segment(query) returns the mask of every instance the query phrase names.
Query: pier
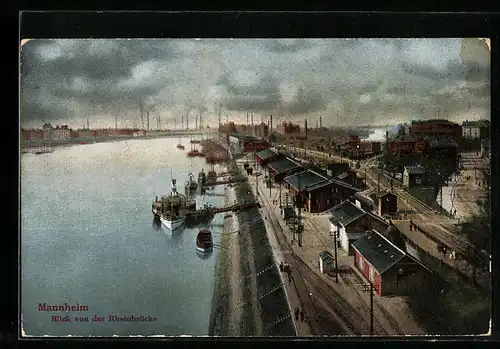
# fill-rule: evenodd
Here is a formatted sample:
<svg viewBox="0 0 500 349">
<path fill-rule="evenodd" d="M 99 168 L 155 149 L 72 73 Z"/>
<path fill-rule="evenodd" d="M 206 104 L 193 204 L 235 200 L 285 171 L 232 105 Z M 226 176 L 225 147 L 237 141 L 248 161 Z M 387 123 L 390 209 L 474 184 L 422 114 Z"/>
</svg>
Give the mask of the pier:
<svg viewBox="0 0 500 349">
<path fill-rule="evenodd" d="M 197 210 L 188 212 L 186 212 L 186 218 L 200 218 L 213 217 L 215 214 L 229 212 L 234 212 L 250 208 L 256 207 L 260 207 L 260 203 L 253 201 L 252 202 L 238 203 L 231 205 L 223 207 L 205 207 L 202 209 Z"/>
<path fill-rule="evenodd" d="M 203 186 L 204 187 L 211 187 L 219 185 L 223 185 L 226 184 L 243 182 L 247 181 L 247 178 L 243 176 L 241 177 L 243 178 L 229 179 L 225 180 L 207 181 L 206 182 Z"/>
</svg>

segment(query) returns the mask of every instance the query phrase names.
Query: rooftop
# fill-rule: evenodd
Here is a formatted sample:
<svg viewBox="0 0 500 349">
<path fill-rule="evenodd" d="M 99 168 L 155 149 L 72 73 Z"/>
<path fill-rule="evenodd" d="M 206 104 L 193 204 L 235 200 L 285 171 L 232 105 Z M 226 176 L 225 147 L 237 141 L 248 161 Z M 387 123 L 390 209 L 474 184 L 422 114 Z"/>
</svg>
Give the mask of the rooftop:
<svg viewBox="0 0 500 349">
<path fill-rule="evenodd" d="M 411 125 L 456 125 L 455 123 L 445 119 L 433 119 L 429 120 L 412 120 Z"/>
<path fill-rule="evenodd" d="M 352 245 L 363 257 L 367 259 L 370 264 L 381 274 L 403 258 L 407 254 L 397 247 L 375 230 L 367 231 L 365 236 L 355 241 Z"/>
<path fill-rule="evenodd" d="M 433 146 L 434 148 L 441 147 L 458 147 L 458 146 L 457 142 L 453 139 L 451 138 L 447 138 L 443 137 L 438 139 L 433 139 L 429 141 L 429 145 L 432 149 Z"/>
<path fill-rule="evenodd" d="M 346 172 L 344 172 L 340 174 L 335 177 L 336 179 L 340 180 L 344 180 L 349 177 L 349 174 Z"/>
<path fill-rule="evenodd" d="M 255 154 L 262 160 L 266 160 L 271 158 L 279 154 L 279 153 L 271 149 L 267 148 L 265 149 L 260 151 Z"/>
<path fill-rule="evenodd" d="M 461 126 L 478 127 L 490 127 L 491 125 L 491 124 L 490 120 L 479 120 L 475 121 L 464 121 Z"/>
<path fill-rule="evenodd" d="M 415 165 L 413 166 L 406 166 L 404 167 L 404 171 L 408 173 L 410 175 L 421 175 L 425 174 L 426 171 L 424 167 L 422 166 Z"/>
<path fill-rule="evenodd" d="M 366 214 L 364 210 L 360 208 L 353 203 L 349 201 L 345 201 L 340 204 L 327 211 L 331 215 L 330 222 L 334 224 L 338 223 L 345 226 L 352 222 L 358 218 Z"/>
<path fill-rule="evenodd" d="M 305 189 L 323 182 L 326 182 L 328 179 L 310 170 L 306 170 L 286 177 L 285 176 L 284 181 L 291 186 L 296 189 Z"/>
<path fill-rule="evenodd" d="M 269 163 L 268 166 L 271 169 L 277 174 L 283 173 L 290 170 L 303 167 L 301 165 L 291 159 L 287 157 L 287 158 L 274 161 Z"/>
<path fill-rule="evenodd" d="M 325 259 L 329 259 L 333 260 L 334 258 L 332 254 L 330 252 L 326 251 L 321 251 L 323 252 L 319 253 L 319 257 L 324 260 Z"/>
<path fill-rule="evenodd" d="M 398 197 L 395 194 L 387 191 L 385 192 L 380 194 L 379 197 L 382 198 L 387 196 Z"/>
</svg>

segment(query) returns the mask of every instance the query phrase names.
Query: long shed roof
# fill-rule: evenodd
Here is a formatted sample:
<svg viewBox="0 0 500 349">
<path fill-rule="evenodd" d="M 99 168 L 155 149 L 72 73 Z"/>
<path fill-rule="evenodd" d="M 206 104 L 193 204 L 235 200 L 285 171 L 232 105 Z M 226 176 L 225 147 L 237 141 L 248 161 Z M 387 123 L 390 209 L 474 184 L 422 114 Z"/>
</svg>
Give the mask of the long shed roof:
<svg viewBox="0 0 500 349">
<path fill-rule="evenodd" d="M 302 166 L 298 163 L 287 157 L 287 158 L 274 161 L 269 163 L 268 166 L 271 169 L 277 174 L 280 174 L 293 169 L 301 168 Z"/>
<path fill-rule="evenodd" d="M 377 271 L 381 274 L 402 259 L 403 259 L 406 253 L 397 247 L 375 230 L 367 231 L 365 236 L 359 239 L 352 244 L 353 248 L 357 250 Z"/>
</svg>

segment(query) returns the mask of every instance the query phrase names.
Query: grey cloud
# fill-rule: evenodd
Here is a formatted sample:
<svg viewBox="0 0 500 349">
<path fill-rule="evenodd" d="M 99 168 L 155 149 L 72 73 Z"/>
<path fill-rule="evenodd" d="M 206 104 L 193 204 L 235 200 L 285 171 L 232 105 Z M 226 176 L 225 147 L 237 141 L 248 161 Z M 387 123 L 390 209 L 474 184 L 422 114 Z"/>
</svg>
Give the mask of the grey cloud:
<svg viewBox="0 0 500 349">
<path fill-rule="evenodd" d="M 214 121 L 213 105 L 219 102 L 234 115 L 243 115 L 247 112 L 269 114 L 282 113 L 294 119 L 324 115 L 323 121 L 358 123 L 383 122 L 397 116 L 423 118 L 432 116 L 432 109 L 438 105 L 449 110 L 450 115 L 471 104 L 474 108 L 489 108 L 490 69 L 488 55 L 480 54 L 477 58 L 474 52 L 485 45 L 471 41 L 462 48 L 450 39 L 435 39 L 430 45 L 427 39 L 401 40 L 397 39 L 315 40 L 241 40 L 32 40 L 23 46 L 21 57 L 21 121 L 71 118 L 76 119 L 94 105 L 111 113 L 132 110 L 129 115 L 138 113 L 139 104 L 159 114 L 178 114 L 183 110 L 203 110 Z M 257 79 L 241 77 L 241 71 L 255 71 Z M 300 91 L 291 96 L 282 91 L 282 85 Z M 372 100 L 361 102 L 360 95 L 370 96 Z M 41 52 L 49 52 L 53 57 L 44 56 Z"/>
<path fill-rule="evenodd" d="M 223 106 L 229 110 L 242 111 L 254 110 L 259 111 L 265 111 L 275 109 L 280 103 L 281 97 L 277 81 L 270 75 L 263 76 L 258 79 L 257 83 L 250 85 L 241 85 L 231 80 L 231 76 L 225 75 L 218 82 L 219 85 L 225 88 L 228 93 L 223 99 Z"/>
</svg>

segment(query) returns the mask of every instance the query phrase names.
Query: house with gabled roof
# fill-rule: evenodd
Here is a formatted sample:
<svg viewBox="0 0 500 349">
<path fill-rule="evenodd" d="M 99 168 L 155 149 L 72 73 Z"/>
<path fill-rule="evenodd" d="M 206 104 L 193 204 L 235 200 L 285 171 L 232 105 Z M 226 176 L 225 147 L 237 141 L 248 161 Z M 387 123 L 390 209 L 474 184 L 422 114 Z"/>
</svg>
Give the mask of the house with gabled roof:
<svg viewBox="0 0 500 349">
<path fill-rule="evenodd" d="M 338 180 L 327 176 L 319 171 L 310 168 L 305 170 L 295 173 L 284 178 L 284 182 L 286 187 L 295 197 L 299 196 L 299 199 L 304 203 L 304 207 L 307 212 L 314 213 L 324 212 L 352 196 L 360 190 L 343 181 Z"/>
<path fill-rule="evenodd" d="M 379 296 L 398 295 L 396 296 L 408 295 L 415 292 L 421 292 L 427 290 L 429 283 L 429 277 L 431 272 L 427 267 L 399 248 L 376 230 L 373 229 L 366 232 L 365 236 L 353 243 L 352 246 L 355 251 L 355 267 L 363 276 L 367 281 L 373 285 L 376 292 Z"/>
<path fill-rule="evenodd" d="M 352 244 L 359 239 L 365 236 L 367 231 L 371 229 L 376 229 L 379 231 L 384 231 L 388 228 L 390 224 L 382 218 L 361 208 L 361 205 L 359 201 L 354 202 L 347 200 L 327 211 L 330 215 L 330 232 L 333 237 L 336 233 L 337 245 L 350 255 L 354 255 L 354 249 L 352 248 Z"/>
</svg>

